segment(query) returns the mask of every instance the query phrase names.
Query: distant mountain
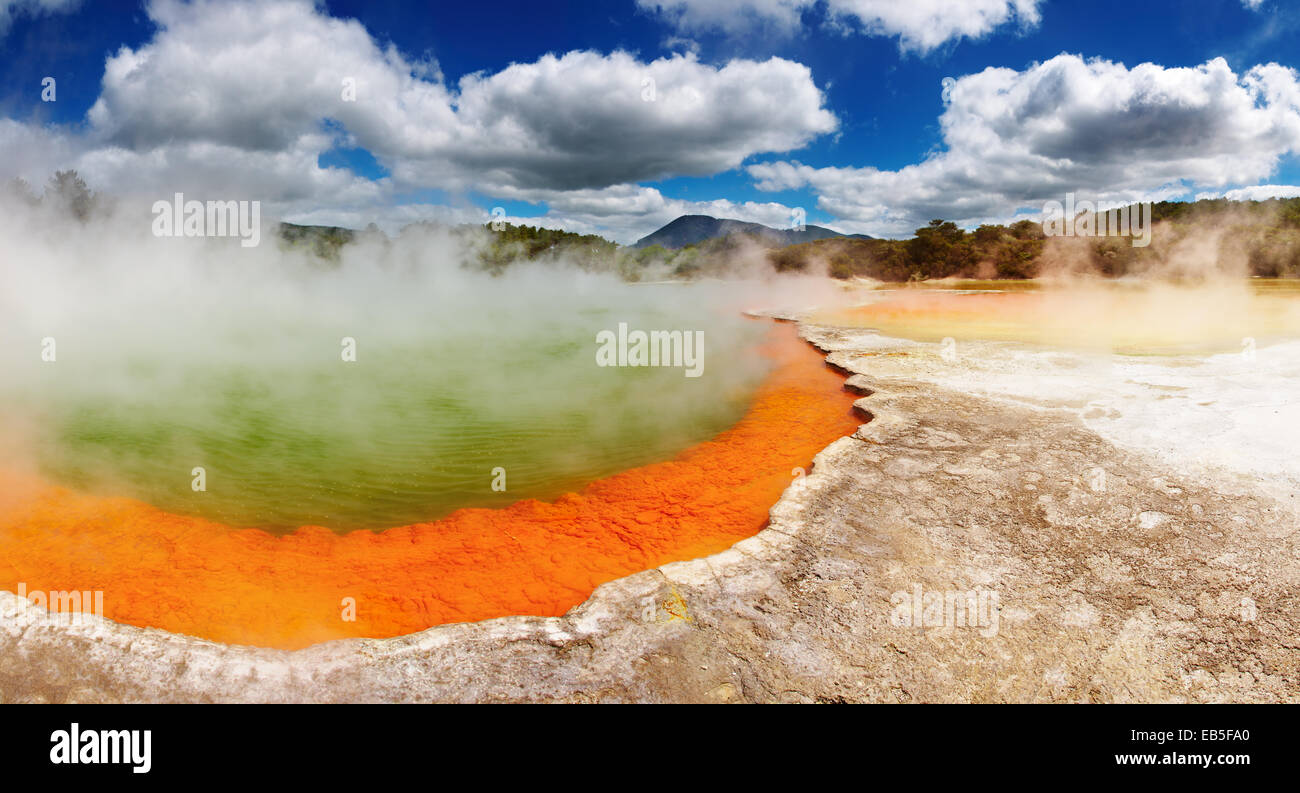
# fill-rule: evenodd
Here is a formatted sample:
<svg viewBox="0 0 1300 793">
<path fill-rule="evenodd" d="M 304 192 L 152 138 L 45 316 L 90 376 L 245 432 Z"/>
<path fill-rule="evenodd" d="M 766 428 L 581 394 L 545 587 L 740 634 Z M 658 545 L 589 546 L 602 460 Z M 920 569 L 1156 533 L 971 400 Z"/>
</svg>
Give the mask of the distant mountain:
<svg viewBox="0 0 1300 793">
<path fill-rule="evenodd" d="M 668 249 L 677 249 L 711 239 L 736 234 L 748 234 L 767 240 L 774 246 L 782 246 L 836 237 L 863 239 L 873 239 L 866 235 L 844 235 L 827 228 L 806 224 L 802 230 L 776 229 L 761 224 L 731 219 L 722 219 L 701 215 L 686 215 L 676 219 L 654 232 L 638 240 L 632 247 L 637 249 L 658 245 Z"/>
</svg>

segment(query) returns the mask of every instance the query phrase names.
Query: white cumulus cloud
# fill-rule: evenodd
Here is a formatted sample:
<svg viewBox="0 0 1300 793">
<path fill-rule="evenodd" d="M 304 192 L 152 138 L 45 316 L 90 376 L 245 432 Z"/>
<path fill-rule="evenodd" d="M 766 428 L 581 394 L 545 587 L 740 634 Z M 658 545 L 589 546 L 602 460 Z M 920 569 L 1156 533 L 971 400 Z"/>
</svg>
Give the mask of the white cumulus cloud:
<svg viewBox="0 0 1300 793">
<path fill-rule="evenodd" d="M 0 35 L 6 34 L 14 18 L 24 14 L 34 16 L 50 13 L 66 13 L 74 10 L 80 5 L 80 0 L 0 0 Z"/>
<path fill-rule="evenodd" d="M 934 217 L 971 223 L 1010 216 L 1015 208 L 1033 208 L 1070 191 L 1112 201 L 1185 195 L 1189 188 L 1224 186 L 1262 180 L 1274 172 L 1282 156 L 1300 149 L 1300 87 L 1295 70 L 1275 64 L 1260 65 L 1238 75 L 1220 58 L 1193 68 L 1168 68 L 1147 62 L 1130 68 L 1119 63 L 1064 54 L 1022 70 L 991 68 L 952 82 L 940 121 L 944 149 L 918 163 L 893 171 L 870 168 L 815 168 L 789 160 L 752 165 L 747 170 L 763 190 L 810 188 L 819 195 L 819 206 L 863 231 L 903 235 Z"/>
<path fill-rule="evenodd" d="M 446 83 L 436 62 L 410 59 L 391 45 L 382 47 L 358 21 L 332 18 L 309 0 L 153 1 L 146 10 L 159 29 L 151 40 L 136 48 L 124 47 L 107 59 L 99 97 L 88 112 L 85 128 L 39 127 L 9 120 L 0 125 L 0 175 L 42 180 L 54 167 L 76 167 L 92 185 L 137 194 L 188 192 L 261 199 L 280 213 L 318 213 L 325 204 L 348 216 L 402 194 L 426 189 L 543 201 L 562 207 L 566 195 L 585 196 L 612 189 L 636 191 L 635 183 L 675 176 L 704 176 L 735 168 L 755 154 L 793 151 L 839 126 L 806 66 L 785 59 L 733 60 L 712 66 L 687 53 L 645 62 L 628 53 L 567 52 Z M 321 168 L 317 158 L 335 148 L 365 148 L 390 175 L 374 181 L 342 168 Z M 658 217 L 660 204 L 644 210 Z"/>
<path fill-rule="evenodd" d="M 824 0 L 828 17 L 850 29 L 855 29 L 867 34 L 898 38 L 903 49 L 929 52 L 948 42 L 964 38 L 977 39 L 1013 21 L 1024 27 L 1036 26 L 1040 22 L 1039 0 Z M 638 0 L 639 7 L 658 13 L 685 32 L 715 29 L 734 34 L 743 33 L 758 25 L 767 25 L 781 32 L 791 33 L 798 29 L 804 13 L 816 5 L 818 0 Z"/>
<path fill-rule="evenodd" d="M 1284 199 L 1300 197 L 1300 186 L 1266 184 L 1249 186 L 1223 191 L 1214 191 L 1199 193 L 1195 196 L 1197 200 L 1224 198 L 1235 201 L 1263 201 L 1274 198 Z"/>
</svg>

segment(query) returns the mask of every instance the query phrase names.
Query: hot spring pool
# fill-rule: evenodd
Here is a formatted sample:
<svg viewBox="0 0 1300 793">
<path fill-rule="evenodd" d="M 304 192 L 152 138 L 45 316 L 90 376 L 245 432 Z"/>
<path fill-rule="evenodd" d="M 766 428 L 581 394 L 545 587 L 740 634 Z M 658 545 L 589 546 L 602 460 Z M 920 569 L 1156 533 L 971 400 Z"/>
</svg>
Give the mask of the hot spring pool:
<svg viewBox="0 0 1300 793">
<path fill-rule="evenodd" d="M 746 296 L 738 284 L 629 285 L 610 277 L 537 267 L 499 278 L 464 272 L 404 244 L 377 256 L 349 255 L 337 269 L 321 271 L 269 251 L 232 264 L 220 257 L 139 260 L 148 245 L 106 249 L 97 259 L 68 257 L 7 269 L 0 320 L 7 337 L 32 341 L 0 350 L 7 377 L 0 390 L 0 590 L 101 592 L 104 617 L 230 643 L 295 648 L 337 638 L 398 636 L 440 624 L 512 615 L 559 615 L 583 601 L 602 583 L 665 563 L 712 554 L 762 530 L 769 509 L 818 451 L 860 424 L 842 380 L 790 326 L 743 318 Z M 703 365 L 697 378 L 681 367 L 599 367 L 597 335 L 625 323 L 631 329 L 703 332 Z M 194 489 L 196 468 L 203 468 L 205 489 Z M 353 341 L 357 360 L 343 360 Z M 53 340 L 53 361 L 41 356 Z"/>
<path fill-rule="evenodd" d="M 112 326 L 55 334 L 57 361 L 21 363 L 23 390 L 4 389 L 2 410 L 12 423 L 21 420 L 36 469 L 50 480 L 83 491 L 136 498 L 168 511 L 281 533 L 309 524 L 341 531 L 384 528 L 444 517 L 456 508 L 505 505 L 520 498 L 551 498 L 611 473 L 666 458 L 736 423 L 766 369 L 754 351 L 766 328 L 737 315 L 703 317 L 681 287 L 623 287 L 611 305 L 591 304 L 527 310 L 485 303 L 471 320 L 448 324 L 419 315 L 362 322 L 314 318 L 288 326 L 271 315 L 240 314 L 237 324 L 218 314 L 185 319 L 164 335 L 118 334 Z M 601 368 L 595 362 L 596 334 L 621 322 L 645 328 L 708 328 L 702 377 L 686 377 L 680 367 Z M 356 361 L 344 361 L 344 338 L 355 339 Z"/>
<path fill-rule="evenodd" d="M 1073 281 L 941 281 L 898 288 L 864 289 L 858 306 L 824 311 L 812 320 L 838 326 L 872 328 L 886 335 L 925 342 L 995 341 L 1124 354 L 1201 354 L 1235 352 L 1300 336 L 1300 286 L 1293 280 L 1225 278 L 1202 284 L 1175 284 L 1151 280 L 1107 281 L 1092 279 Z"/>
</svg>

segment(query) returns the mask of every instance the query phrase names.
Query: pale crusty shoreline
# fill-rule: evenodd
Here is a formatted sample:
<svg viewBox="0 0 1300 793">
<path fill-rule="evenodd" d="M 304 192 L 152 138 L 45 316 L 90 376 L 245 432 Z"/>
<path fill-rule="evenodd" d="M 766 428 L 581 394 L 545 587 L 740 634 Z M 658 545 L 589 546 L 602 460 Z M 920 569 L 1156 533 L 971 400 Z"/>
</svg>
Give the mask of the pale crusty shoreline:
<svg viewBox="0 0 1300 793">
<path fill-rule="evenodd" d="M 563 618 L 515 617 L 439 627 L 393 640 L 338 640 L 293 652 L 226 645 L 92 618 L 80 626 L 60 626 L 10 593 L 0 593 L 0 702 L 701 701 L 705 702 L 1294 701 L 1300 699 L 1300 540 L 1295 509 L 1261 490 L 1226 489 L 1211 474 L 1181 472 L 1149 455 L 1118 448 L 1069 414 L 968 394 L 872 369 L 884 352 L 867 342 L 872 333 L 803 325 L 800 334 L 828 354 L 828 363 L 846 371 L 872 421 L 820 452 L 809 475 L 795 482 L 772 509 L 770 527 L 725 552 L 640 573 L 605 584 Z M 891 597 L 919 586 L 929 592 L 991 590 L 998 595 L 997 631 L 951 626 L 920 629 L 891 624 Z M 1089 478 L 1098 467 L 1105 471 L 1105 489 Z"/>
</svg>

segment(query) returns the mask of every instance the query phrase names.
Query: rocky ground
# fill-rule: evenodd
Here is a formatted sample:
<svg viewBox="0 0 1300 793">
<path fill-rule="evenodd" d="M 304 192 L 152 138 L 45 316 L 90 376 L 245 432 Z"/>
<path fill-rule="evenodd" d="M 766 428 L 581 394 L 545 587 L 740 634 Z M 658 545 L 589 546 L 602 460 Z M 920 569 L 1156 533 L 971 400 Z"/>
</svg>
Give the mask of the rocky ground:
<svg viewBox="0 0 1300 793">
<path fill-rule="evenodd" d="M 441 627 L 397 639 L 336 641 L 293 653 L 236 647 L 97 620 L 74 626 L 52 624 L 45 612 L 0 592 L 0 702 L 133 701 L 701 701 L 705 702 L 1300 701 L 1300 518 L 1277 495 L 1164 463 L 1101 438 L 1069 412 L 966 394 L 906 377 L 907 367 L 883 365 L 888 357 L 939 353 L 871 347 L 864 332 L 804 326 L 802 333 L 847 372 L 871 421 L 823 451 L 773 509 L 770 528 L 716 556 L 664 566 L 603 585 L 589 600 L 562 618 L 510 618 Z"/>
</svg>

